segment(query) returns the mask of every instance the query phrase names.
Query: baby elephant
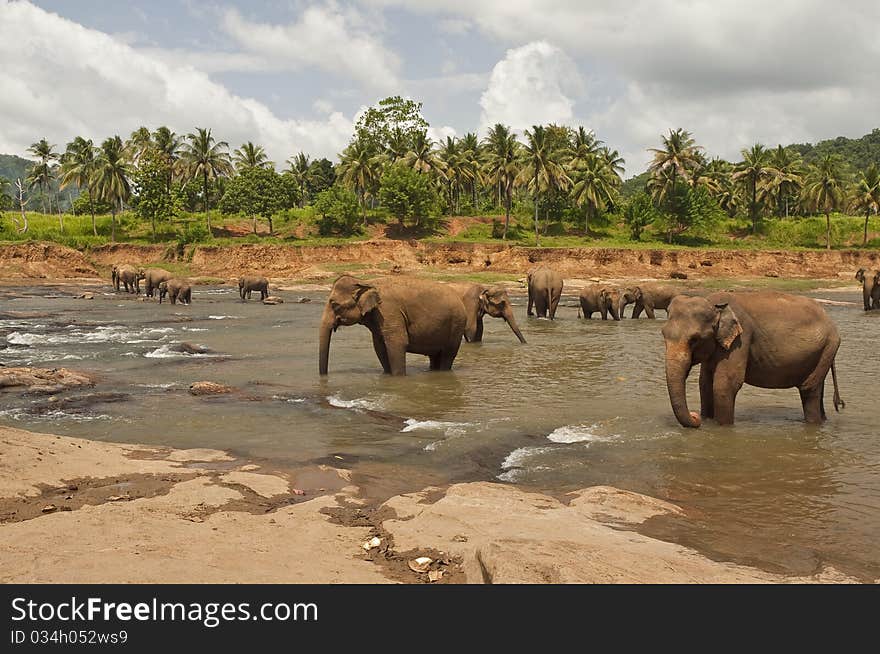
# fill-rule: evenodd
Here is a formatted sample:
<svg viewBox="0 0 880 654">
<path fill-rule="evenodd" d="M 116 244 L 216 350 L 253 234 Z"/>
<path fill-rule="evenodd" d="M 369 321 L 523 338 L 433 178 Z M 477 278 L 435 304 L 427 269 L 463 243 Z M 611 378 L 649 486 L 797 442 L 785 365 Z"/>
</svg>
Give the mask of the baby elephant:
<svg viewBox="0 0 880 654">
<path fill-rule="evenodd" d="M 593 313 L 599 311 L 603 320 L 607 320 L 609 312 L 614 320 L 620 320 L 621 316 L 619 309 L 620 305 L 620 290 L 614 287 L 597 284 L 594 284 L 583 289 L 579 294 L 580 306 L 584 319 L 591 319 Z"/>
<path fill-rule="evenodd" d="M 668 313 L 668 308 L 673 298 L 682 292 L 676 288 L 647 284 L 642 284 L 624 289 L 620 310 L 622 315 L 627 304 L 633 303 L 634 307 L 632 315 L 632 319 L 638 319 L 643 310 L 649 319 L 655 319 L 655 310 L 662 309 Z"/>
<path fill-rule="evenodd" d="M 856 272 L 855 278 L 863 284 L 863 303 L 865 311 L 880 309 L 880 271 L 874 270 L 869 271 L 861 268 Z"/>
<path fill-rule="evenodd" d="M 253 291 L 259 291 L 261 301 L 266 299 L 269 295 L 268 290 L 268 281 L 266 277 L 258 276 L 241 276 L 238 282 L 240 296 L 243 301 L 250 298 Z"/>
<path fill-rule="evenodd" d="M 158 287 L 159 293 L 159 303 L 161 304 L 167 294 L 172 304 L 176 304 L 178 300 L 183 304 L 187 305 L 191 304 L 191 299 L 192 293 L 191 286 L 188 281 L 174 278 L 172 279 L 160 282 Z"/>
</svg>

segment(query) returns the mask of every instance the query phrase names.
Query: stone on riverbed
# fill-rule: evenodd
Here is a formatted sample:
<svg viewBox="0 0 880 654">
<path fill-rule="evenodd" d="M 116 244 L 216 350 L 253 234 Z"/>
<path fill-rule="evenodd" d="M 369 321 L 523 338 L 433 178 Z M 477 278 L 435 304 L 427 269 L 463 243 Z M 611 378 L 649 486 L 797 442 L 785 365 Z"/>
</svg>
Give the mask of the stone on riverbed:
<svg viewBox="0 0 880 654">
<path fill-rule="evenodd" d="M 190 385 L 189 390 L 190 394 L 197 396 L 208 395 L 213 395 L 228 394 L 237 390 L 230 386 L 210 381 L 199 381 Z"/>
<path fill-rule="evenodd" d="M 268 296 L 261 302 L 265 305 L 274 305 L 281 304 L 285 301 L 281 297 L 275 296 Z"/>
<path fill-rule="evenodd" d="M 63 368 L 49 369 L 26 367 L 9 367 L 0 370 L 0 389 L 11 389 L 37 393 L 55 393 L 69 388 L 86 387 L 94 386 L 94 380 L 87 374 Z"/>
</svg>

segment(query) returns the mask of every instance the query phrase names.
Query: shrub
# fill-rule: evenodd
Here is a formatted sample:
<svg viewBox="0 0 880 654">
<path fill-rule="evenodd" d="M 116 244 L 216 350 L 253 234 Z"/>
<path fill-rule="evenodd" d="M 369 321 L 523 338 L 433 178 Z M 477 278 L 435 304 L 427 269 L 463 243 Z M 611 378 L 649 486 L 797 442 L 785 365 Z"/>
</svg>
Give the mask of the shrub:
<svg viewBox="0 0 880 654">
<path fill-rule="evenodd" d="M 322 216 L 317 222 L 320 235 L 339 235 L 348 236 L 359 232 L 358 215 L 358 203 L 357 198 L 353 192 L 339 185 L 334 185 L 328 189 L 319 192 L 314 203 L 314 209 Z"/>
<path fill-rule="evenodd" d="M 414 224 L 431 229 L 436 227 L 439 201 L 436 191 L 432 185 L 428 175 L 424 175 L 402 165 L 389 166 L 383 174 L 380 181 L 379 198 L 382 206 L 402 224 L 407 220 L 412 220 Z"/>
</svg>

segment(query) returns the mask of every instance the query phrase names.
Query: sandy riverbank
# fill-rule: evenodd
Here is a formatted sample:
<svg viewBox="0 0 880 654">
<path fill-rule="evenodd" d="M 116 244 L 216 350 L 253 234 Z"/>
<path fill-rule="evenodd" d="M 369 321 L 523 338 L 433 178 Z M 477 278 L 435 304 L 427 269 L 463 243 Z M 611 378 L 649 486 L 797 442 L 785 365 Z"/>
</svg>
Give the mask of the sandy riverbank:
<svg viewBox="0 0 880 654">
<path fill-rule="evenodd" d="M 630 529 L 653 516 L 669 513 L 687 516 L 682 508 L 653 498 L 608 487 L 589 487 L 559 499 L 500 483 L 468 483 L 398 495 L 380 503 L 366 502 L 348 471 L 321 467 L 286 470 L 246 461 L 217 450 L 186 450 L 114 444 L 0 428 L 0 582 L 220 582 L 427 583 L 429 574 L 410 571 L 408 562 L 423 555 L 432 559 L 431 570 L 444 573 L 438 583 L 540 583 L 544 582 L 621 583 L 727 583 L 844 582 L 852 580 L 829 567 L 807 578 L 784 577 L 750 567 L 710 560 L 696 551 L 635 533 Z M 362 544 L 376 535 L 381 546 L 365 552 Z"/>
</svg>

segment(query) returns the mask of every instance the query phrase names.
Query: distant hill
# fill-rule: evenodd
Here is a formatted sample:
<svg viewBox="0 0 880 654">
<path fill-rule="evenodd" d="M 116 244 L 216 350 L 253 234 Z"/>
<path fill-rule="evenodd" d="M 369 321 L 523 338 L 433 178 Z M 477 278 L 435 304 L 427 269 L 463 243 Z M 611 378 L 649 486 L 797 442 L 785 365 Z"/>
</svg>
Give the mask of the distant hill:
<svg viewBox="0 0 880 654">
<path fill-rule="evenodd" d="M 23 182 L 28 175 L 29 170 L 33 162 L 16 155 L 0 154 L 0 176 L 14 183 L 16 178 L 21 178 Z M 79 188 L 72 186 L 59 191 L 58 180 L 52 183 L 51 193 L 56 194 L 62 210 L 69 211 L 71 201 L 79 195 Z M 40 210 L 44 200 L 36 188 L 28 192 L 28 199 L 27 208 L 31 210 Z M 8 196 L 13 193 L 14 187 L 5 189 Z M 51 201 L 53 207 L 55 202 L 55 194 Z"/>
</svg>

